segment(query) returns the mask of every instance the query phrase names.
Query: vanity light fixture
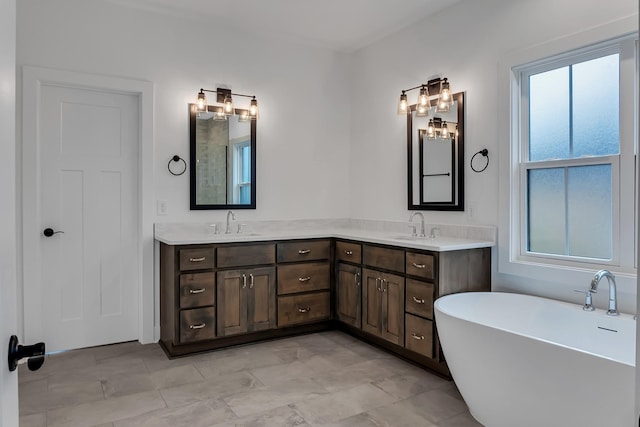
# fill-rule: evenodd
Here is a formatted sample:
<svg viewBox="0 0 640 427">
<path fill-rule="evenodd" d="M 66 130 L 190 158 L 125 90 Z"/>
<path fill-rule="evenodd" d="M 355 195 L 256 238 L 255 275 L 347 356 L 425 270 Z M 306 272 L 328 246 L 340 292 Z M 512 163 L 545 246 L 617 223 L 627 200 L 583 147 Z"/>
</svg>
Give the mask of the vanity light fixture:
<svg viewBox="0 0 640 427">
<path fill-rule="evenodd" d="M 217 107 L 212 111 L 214 120 L 226 120 L 228 117 L 236 114 L 236 110 L 233 101 L 233 96 L 235 96 L 251 98 L 249 108 L 245 110 L 241 110 L 237 113 L 239 116 L 239 121 L 243 121 L 256 120 L 259 116 L 259 110 L 257 101 L 255 95 L 247 95 L 232 93 L 230 89 L 220 88 L 213 90 L 201 88 L 199 93 L 197 94 L 196 109 L 197 112 L 208 112 L 208 106 L 205 92 L 216 93 L 216 102 L 223 105 L 221 107 Z"/>
<path fill-rule="evenodd" d="M 407 99 L 407 92 L 414 90 L 419 89 L 419 93 L 416 105 L 416 116 L 421 117 L 426 117 L 429 113 L 429 109 L 435 105 L 435 112 L 444 112 L 449 111 L 450 106 L 453 105 L 453 99 L 451 95 L 450 85 L 446 77 L 432 79 L 418 86 L 403 90 L 401 92 L 400 98 L 397 111 L 398 115 L 403 115 L 410 114 L 412 110 L 408 104 Z M 434 105 L 432 102 L 432 98 L 438 96 Z"/>
<path fill-rule="evenodd" d="M 435 118 L 429 120 L 427 127 L 426 132 L 427 139 L 433 140 L 438 139 L 451 139 L 451 134 L 448 128 L 447 122 L 438 117 L 433 117 Z M 456 127 L 456 137 L 457 135 L 457 125 Z"/>
</svg>

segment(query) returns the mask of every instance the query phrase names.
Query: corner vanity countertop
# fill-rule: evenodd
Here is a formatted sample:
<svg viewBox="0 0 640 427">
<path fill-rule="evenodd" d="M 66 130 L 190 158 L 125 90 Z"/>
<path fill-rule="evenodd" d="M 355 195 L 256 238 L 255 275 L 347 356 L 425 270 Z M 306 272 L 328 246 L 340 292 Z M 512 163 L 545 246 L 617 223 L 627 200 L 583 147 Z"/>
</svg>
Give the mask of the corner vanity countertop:
<svg viewBox="0 0 640 427">
<path fill-rule="evenodd" d="M 325 238 L 335 238 L 352 240 L 440 252 L 490 247 L 495 246 L 495 229 L 491 227 L 486 227 L 489 231 L 494 230 L 494 235 L 490 237 L 490 231 L 486 238 L 464 237 L 451 237 L 447 235 L 438 235 L 435 239 L 411 236 L 409 232 L 400 232 L 362 229 L 358 227 L 321 226 L 317 227 L 312 226 L 288 230 L 284 229 L 273 229 L 263 230 L 250 228 L 239 234 L 215 234 L 208 224 L 174 223 L 160 223 L 155 225 L 155 239 L 169 245 L 254 242 L 266 241 Z M 451 226 L 443 226 L 437 227 L 444 230 Z"/>
</svg>

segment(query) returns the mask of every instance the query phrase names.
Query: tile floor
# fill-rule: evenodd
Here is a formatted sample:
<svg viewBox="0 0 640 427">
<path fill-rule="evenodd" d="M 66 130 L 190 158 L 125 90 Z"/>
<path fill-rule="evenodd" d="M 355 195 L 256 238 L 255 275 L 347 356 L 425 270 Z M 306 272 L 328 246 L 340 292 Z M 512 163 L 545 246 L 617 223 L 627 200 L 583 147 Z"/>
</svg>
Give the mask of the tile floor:
<svg viewBox="0 0 640 427">
<path fill-rule="evenodd" d="M 332 331 L 254 344 L 169 360 L 157 344 L 143 345 L 134 342 L 72 351 L 50 356 L 39 371 L 30 372 L 21 364 L 19 373 L 20 427 L 71 426 L 125 427 L 140 426 L 156 427 L 301 426 L 332 426 L 455 427 L 480 426 L 470 415 L 454 384 L 340 332 Z"/>
</svg>

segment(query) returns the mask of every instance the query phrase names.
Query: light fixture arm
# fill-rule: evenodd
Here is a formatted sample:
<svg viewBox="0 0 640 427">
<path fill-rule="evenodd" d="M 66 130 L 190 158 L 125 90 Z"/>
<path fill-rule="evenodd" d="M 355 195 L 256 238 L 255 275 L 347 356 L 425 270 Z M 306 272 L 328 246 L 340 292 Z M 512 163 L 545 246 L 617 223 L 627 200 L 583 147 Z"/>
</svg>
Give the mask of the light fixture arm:
<svg viewBox="0 0 640 427">
<path fill-rule="evenodd" d="M 430 80 L 427 82 L 411 88 L 402 90 L 402 92 L 408 92 L 425 87 L 428 89 L 430 96 L 434 96 L 440 92 L 442 82 L 448 79 L 446 78 L 436 78 Z"/>
<path fill-rule="evenodd" d="M 229 94 L 233 96 L 238 96 L 250 98 L 255 98 L 255 95 L 247 95 L 243 94 L 233 93 L 229 90 L 229 91 L 219 88 L 216 90 L 211 90 L 202 88 L 201 87 L 200 92 L 206 92 L 220 94 Z"/>
</svg>

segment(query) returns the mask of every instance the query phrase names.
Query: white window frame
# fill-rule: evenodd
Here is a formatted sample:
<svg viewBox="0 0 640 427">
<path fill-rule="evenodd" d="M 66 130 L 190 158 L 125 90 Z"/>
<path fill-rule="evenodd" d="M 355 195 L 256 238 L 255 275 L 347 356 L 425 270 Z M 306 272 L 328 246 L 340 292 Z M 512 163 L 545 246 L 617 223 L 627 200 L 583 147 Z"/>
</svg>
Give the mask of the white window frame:
<svg viewBox="0 0 640 427">
<path fill-rule="evenodd" d="M 500 179 L 498 269 L 499 273 L 558 283 L 565 283 L 569 286 L 580 287 L 600 268 L 608 268 L 631 285 L 631 278 L 635 286 L 636 267 L 635 244 L 636 205 L 635 188 L 635 111 L 637 89 L 629 91 L 620 90 L 620 162 L 610 156 L 590 159 L 597 163 L 612 161 L 613 185 L 619 189 L 619 194 L 613 194 L 614 243 L 612 260 L 608 261 L 580 259 L 569 257 L 541 256 L 526 253 L 526 207 L 524 199 L 526 180 L 521 165 L 524 147 L 520 144 L 521 136 L 528 129 L 523 129 L 522 88 L 522 69 L 533 70 L 536 64 L 551 69 L 559 67 L 562 61 L 577 62 L 575 58 L 582 54 L 592 57 L 602 56 L 602 49 L 615 49 L 616 42 L 621 44 L 620 79 L 635 82 L 637 75 L 635 64 L 635 41 L 637 37 L 637 22 L 632 16 L 581 33 L 506 55 L 499 63 L 498 123 L 509 123 L 499 129 Z M 626 227 L 633 227 L 634 233 L 627 232 Z M 573 160 L 567 160 L 566 164 L 573 164 Z M 535 162 L 541 167 L 543 162 Z"/>
<path fill-rule="evenodd" d="M 620 260 L 620 158 L 622 151 L 622 139 L 620 143 L 620 154 L 605 156 L 597 156 L 561 159 L 557 160 L 534 161 L 528 160 L 529 146 L 529 76 L 548 71 L 614 54 L 622 55 L 622 46 L 625 40 L 617 40 L 598 46 L 591 46 L 562 55 L 513 68 L 513 72 L 518 75 L 520 91 L 520 107 L 519 123 L 514 124 L 519 128 L 518 139 L 510 144 L 519 144 L 518 174 L 519 186 L 519 211 L 517 228 L 520 232 L 518 238 L 519 242 L 513 241 L 519 245 L 519 254 L 518 258 L 524 261 L 539 262 L 557 265 L 572 265 L 577 267 L 588 268 L 594 263 L 602 268 L 625 265 L 629 260 Z M 561 168 L 592 165 L 610 165 L 612 181 L 612 256 L 608 260 L 556 254 L 550 254 L 531 252 L 527 249 L 528 237 L 527 217 L 528 207 L 528 171 L 538 169 Z M 633 168 L 634 164 L 630 162 L 626 162 L 627 169 Z"/>
</svg>

